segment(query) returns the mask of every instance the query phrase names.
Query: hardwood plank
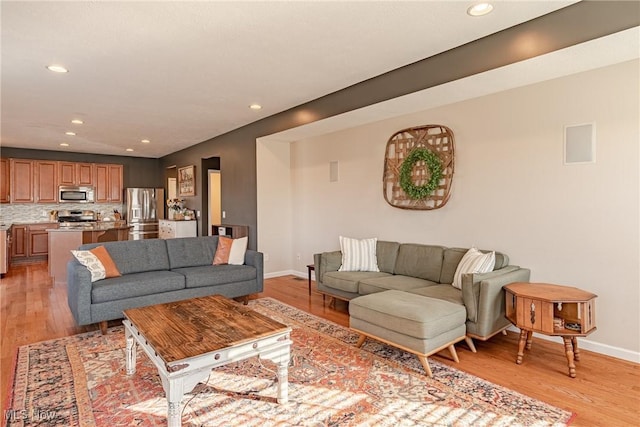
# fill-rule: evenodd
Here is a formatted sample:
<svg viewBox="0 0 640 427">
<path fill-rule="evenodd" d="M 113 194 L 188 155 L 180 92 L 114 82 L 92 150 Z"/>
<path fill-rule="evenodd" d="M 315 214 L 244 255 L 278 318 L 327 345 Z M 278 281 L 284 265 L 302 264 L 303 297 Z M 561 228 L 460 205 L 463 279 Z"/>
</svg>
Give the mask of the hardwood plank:
<svg viewBox="0 0 640 427">
<path fill-rule="evenodd" d="M 576 413 L 575 426 L 636 426 L 640 415 L 640 365 L 581 349 L 581 360 L 577 363 L 577 377 L 572 379 L 567 374 L 566 358 L 561 344 L 534 338 L 532 349 L 526 351 L 522 365 L 516 365 L 518 334 L 509 331 L 506 336 L 498 335 L 486 342 L 476 341 L 477 353 L 473 354 L 463 342 L 457 345 L 460 362 L 456 363 L 448 358 L 448 352 L 430 358 L 449 365 L 508 388 Z M 12 373 L 14 356 L 19 345 L 71 335 L 97 329 L 97 325 L 78 327 L 74 322 L 66 302 L 66 286 L 54 285 L 48 275 L 47 263 L 13 266 L 0 283 L 0 391 L 4 409 L 7 401 L 9 383 Z M 265 292 L 251 297 L 270 297 L 338 324 L 348 327 L 348 303 L 337 300 L 335 308 L 329 308 L 327 299 L 324 305 L 322 296 L 314 291 L 308 296 L 307 279 L 289 276 L 265 280 Z M 118 325 L 121 321 L 112 321 L 109 326 Z"/>
</svg>

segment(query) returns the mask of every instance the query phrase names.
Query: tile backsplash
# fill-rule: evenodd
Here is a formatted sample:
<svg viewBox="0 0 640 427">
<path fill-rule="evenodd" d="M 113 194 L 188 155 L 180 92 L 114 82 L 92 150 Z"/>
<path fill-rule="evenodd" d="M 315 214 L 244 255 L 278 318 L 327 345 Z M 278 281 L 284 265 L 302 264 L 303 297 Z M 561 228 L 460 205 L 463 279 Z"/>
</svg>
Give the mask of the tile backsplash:
<svg viewBox="0 0 640 427">
<path fill-rule="evenodd" d="M 0 222 L 8 225 L 15 222 L 40 222 L 49 220 L 49 212 L 55 210 L 55 211 L 64 210 L 91 210 L 99 213 L 102 218 L 109 217 L 113 217 L 113 213 L 114 209 L 123 214 L 124 205 L 120 204 L 101 203 L 83 204 L 80 203 L 48 204 L 37 203 L 39 204 L 4 204 L 0 205 Z"/>
</svg>

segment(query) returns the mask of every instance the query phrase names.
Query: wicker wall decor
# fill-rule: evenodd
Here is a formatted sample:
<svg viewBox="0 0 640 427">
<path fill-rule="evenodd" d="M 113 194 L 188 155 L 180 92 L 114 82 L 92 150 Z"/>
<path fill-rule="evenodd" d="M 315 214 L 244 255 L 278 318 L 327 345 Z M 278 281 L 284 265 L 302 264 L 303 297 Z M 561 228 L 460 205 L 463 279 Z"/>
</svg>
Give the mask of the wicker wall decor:
<svg viewBox="0 0 640 427">
<path fill-rule="evenodd" d="M 398 131 L 388 140 L 385 153 L 383 181 L 383 191 L 385 199 L 390 205 L 401 209 L 424 210 L 429 210 L 441 208 L 446 204 L 449 198 L 454 171 L 454 141 L 453 132 L 445 126 L 437 125 L 427 125 Z M 410 180 L 401 181 L 401 177 L 403 168 L 406 176 L 410 171 Z M 441 175 L 440 180 L 432 180 L 432 172 Z M 403 188 L 409 189 L 409 195 Z M 409 163 L 403 166 L 406 159 Z"/>
</svg>

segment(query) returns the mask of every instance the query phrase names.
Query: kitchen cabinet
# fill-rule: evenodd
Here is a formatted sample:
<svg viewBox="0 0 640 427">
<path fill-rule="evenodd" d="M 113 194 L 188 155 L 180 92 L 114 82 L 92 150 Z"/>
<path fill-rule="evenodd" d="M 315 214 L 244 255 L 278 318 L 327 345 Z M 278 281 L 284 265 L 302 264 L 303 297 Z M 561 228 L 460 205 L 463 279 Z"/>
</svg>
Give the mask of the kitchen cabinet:
<svg viewBox="0 0 640 427">
<path fill-rule="evenodd" d="M 12 225 L 10 230 L 11 234 L 11 239 L 12 243 L 11 248 L 11 255 L 12 259 L 26 258 L 28 251 L 28 242 L 27 235 L 28 225 Z"/>
<path fill-rule="evenodd" d="M 0 203 L 10 203 L 10 181 L 11 183 L 10 174 L 10 170 L 9 159 L 5 158 L 0 158 Z"/>
<path fill-rule="evenodd" d="M 121 203 L 123 198 L 123 166 L 114 164 L 95 164 L 95 177 L 94 181 L 95 185 L 95 201 L 99 203 L 102 202 L 112 202 Z"/>
<path fill-rule="evenodd" d="M 27 261 L 31 258 L 36 258 L 41 259 L 48 256 L 48 234 L 47 229 L 58 228 L 59 223 L 35 223 L 33 224 L 15 224 L 11 226 L 12 250 L 12 260 L 20 260 Z"/>
<path fill-rule="evenodd" d="M 61 161 L 58 164 L 58 184 L 65 186 L 94 186 L 94 164 L 90 163 L 67 162 Z"/>
<path fill-rule="evenodd" d="M 12 159 L 10 161 L 10 197 L 12 203 L 34 203 L 34 160 Z"/>
<path fill-rule="evenodd" d="M 168 220 L 159 220 L 159 238 L 164 239 L 187 237 L 196 237 L 197 233 L 197 221 L 193 220 L 188 221 L 184 220 L 180 221 Z"/>
<path fill-rule="evenodd" d="M 0 275 L 3 275 L 7 273 L 9 265 L 10 253 L 10 240 L 8 230 L 3 227 L 0 230 Z"/>
<path fill-rule="evenodd" d="M 34 169 L 35 173 L 34 178 L 35 182 L 34 189 L 36 203 L 57 203 L 58 199 L 57 170 L 57 162 L 53 161 L 43 161 L 39 160 L 34 162 Z"/>
<path fill-rule="evenodd" d="M 44 256 L 48 256 L 48 234 L 47 229 L 59 227 L 57 223 L 46 223 L 42 224 L 32 224 L 28 226 L 28 237 L 29 241 L 28 248 L 28 257 Z"/>
</svg>

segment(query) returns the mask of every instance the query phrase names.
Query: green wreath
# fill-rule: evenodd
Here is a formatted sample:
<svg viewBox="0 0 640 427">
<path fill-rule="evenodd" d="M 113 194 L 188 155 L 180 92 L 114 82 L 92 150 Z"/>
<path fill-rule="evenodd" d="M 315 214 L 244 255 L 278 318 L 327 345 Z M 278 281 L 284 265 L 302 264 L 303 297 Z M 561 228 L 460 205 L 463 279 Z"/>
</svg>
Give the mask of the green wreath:
<svg viewBox="0 0 640 427">
<path fill-rule="evenodd" d="M 439 157 L 431 151 L 425 148 L 417 148 L 412 150 L 403 162 L 400 169 L 400 185 L 402 189 L 411 199 L 418 200 L 426 198 L 438 187 L 439 183 L 443 176 L 442 169 L 442 163 Z M 414 165 L 419 161 L 424 161 L 426 164 L 430 173 L 430 179 L 425 185 L 418 186 L 413 183 L 411 175 Z"/>
</svg>

